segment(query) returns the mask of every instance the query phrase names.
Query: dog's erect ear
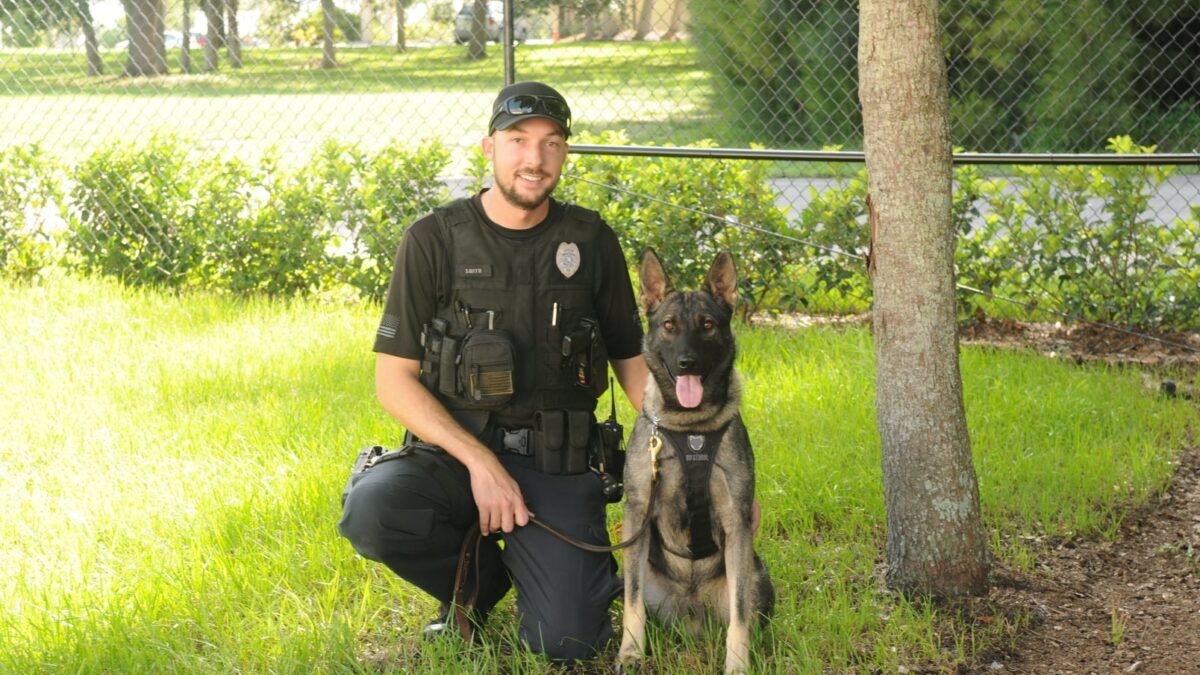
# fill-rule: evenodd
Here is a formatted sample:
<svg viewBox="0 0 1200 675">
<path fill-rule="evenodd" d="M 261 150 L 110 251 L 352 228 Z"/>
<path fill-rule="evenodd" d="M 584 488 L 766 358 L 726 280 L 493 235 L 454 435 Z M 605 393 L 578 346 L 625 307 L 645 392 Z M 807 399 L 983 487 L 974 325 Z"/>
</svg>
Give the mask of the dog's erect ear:
<svg viewBox="0 0 1200 675">
<path fill-rule="evenodd" d="M 709 271 L 707 278 L 707 288 L 714 297 L 725 304 L 731 309 L 735 307 L 738 293 L 737 286 L 736 272 L 732 256 L 728 251 L 723 251 L 718 254 Z"/>
<path fill-rule="evenodd" d="M 671 289 L 671 284 L 657 256 L 652 248 L 647 248 L 644 252 L 640 270 L 640 301 L 647 314 L 662 301 Z"/>
</svg>

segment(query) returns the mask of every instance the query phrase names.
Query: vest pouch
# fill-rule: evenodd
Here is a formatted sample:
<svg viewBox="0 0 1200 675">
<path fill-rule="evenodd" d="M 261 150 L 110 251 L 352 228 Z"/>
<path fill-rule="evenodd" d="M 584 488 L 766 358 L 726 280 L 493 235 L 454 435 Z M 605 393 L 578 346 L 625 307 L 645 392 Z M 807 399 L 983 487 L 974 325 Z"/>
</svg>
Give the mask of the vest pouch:
<svg viewBox="0 0 1200 675">
<path fill-rule="evenodd" d="M 438 391 L 444 395 L 457 398 L 461 390 L 456 372 L 459 350 L 459 341 L 445 334 L 441 339 L 440 357 L 438 379 Z"/>
<path fill-rule="evenodd" d="M 516 366 L 516 354 L 512 339 L 506 331 L 482 329 L 470 332 L 464 337 L 459 347 L 457 372 L 460 392 L 459 400 L 470 408 L 492 410 L 501 408 L 513 398 Z M 447 356 L 443 347 L 443 360 Z"/>
<path fill-rule="evenodd" d="M 589 455 L 591 447 L 592 416 L 588 411 L 578 410 L 566 411 L 568 429 L 567 438 L 568 442 L 563 455 L 563 461 L 562 474 L 576 474 L 586 472 L 589 468 Z"/>
<path fill-rule="evenodd" d="M 535 468 L 539 471 L 550 474 L 562 474 L 563 458 L 563 450 L 565 445 L 566 423 L 566 417 L 563 410 L 543 410 L 535 412 L 533 419 Z"/>
</svg>

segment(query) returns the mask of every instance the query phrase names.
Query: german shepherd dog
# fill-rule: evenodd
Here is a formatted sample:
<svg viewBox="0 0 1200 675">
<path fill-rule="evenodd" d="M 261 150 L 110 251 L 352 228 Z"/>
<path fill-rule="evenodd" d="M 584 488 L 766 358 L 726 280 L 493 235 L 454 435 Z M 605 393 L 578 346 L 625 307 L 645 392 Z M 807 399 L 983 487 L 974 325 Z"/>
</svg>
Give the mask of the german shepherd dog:
<svg viewBox="0 0 1200 675">
<path fill-rule="evenodd" d="M 747 431 L 738 413 L 741 384 L 734 367 L 735 343 L 730 326 L 737 294 L 735 269 L 730 253 L 721 251 L 713 263 L 702 291 L 674 291 L 654 250 L 646 250 L 640 269 L 641 301 L 650 323 L 642 348 L 651 374 L 645 391 L 644 406 L 630 437 L 624 475 L 626 493 L 623 532 L 636 532 L 649 525 L 643 535 L 623 553 L 625 586 L 622 642 L 618 656 L 618 672 L 635 670 L 643 657 L 647 607 L 662 620 L 681 620 L 698 633 L 706 609 L 714 611 L 727 625 L 725 673 L 743 673 L 749 666 L 749 625 L 752 620 L 765 620 L 773 610 L 775 593 L 768 571 L 752 547 L 751 512 L 755 492 L 754 459 Z"/>
</svg>

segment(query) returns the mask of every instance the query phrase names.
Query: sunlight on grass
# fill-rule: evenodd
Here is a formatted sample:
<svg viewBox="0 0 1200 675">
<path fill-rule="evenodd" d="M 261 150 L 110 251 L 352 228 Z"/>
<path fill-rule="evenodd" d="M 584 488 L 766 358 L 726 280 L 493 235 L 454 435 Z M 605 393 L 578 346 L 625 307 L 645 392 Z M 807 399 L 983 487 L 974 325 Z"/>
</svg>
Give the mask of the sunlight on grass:
<svg viewBox="0 0 1200 675">
<path fill-rule="evenodd" d="M 377 307 L 315 301 L 273 302 L 133 291 L 102 281 L 53 278 L 34 288 L 0 284 L 0 342 L 7 346 L 0 406 L 0 496 L 11 514 L 0 522 L 0 672 L 352 672 L 366 667 L 451 672 L 548 672 L 539 657 L 497 649 L 514 631 L 510 598 L 488 627 L 489 646 L 465 651 L 460 643 L 422 647 L 411 637 L 434 612 L 433 603 L 377 565 L 365 563 L 337 536 L 338 498 L 354 452 L 367 443 L 397 444 L 401 431 L 373 401 L 371 344 Z M 780 589 L 778 615 L 754 640 L 762 672 L 895 671 L 901 666 L 963 663 L 1000 636 L 975 635 L 927 606 L 901 602 L 879 583 L 883 509 L 870 334 L 864 329 L 741 329 L 739 359 L 747 390 L 744 412 L 757 454 L 764 527 L 757 544 Z M 1144 395 L 1133 372 L 1071 366 L 1024 354 L 968 349 L 963 358 L 966 398 L 986 517 L 999 543 L 1018 535 L 1095 536 L 1108 532 L 1129 508 L 1164 487 L 1191 413 L 1186 406 Z M 657 625 L 649 632 L 658 672 L 703 672 L 722 659 L 723 641 L 714 625 L 701 641 Z M 618 397 L 625 425 L 633 423 L 627 401 Z"/>
</svg>

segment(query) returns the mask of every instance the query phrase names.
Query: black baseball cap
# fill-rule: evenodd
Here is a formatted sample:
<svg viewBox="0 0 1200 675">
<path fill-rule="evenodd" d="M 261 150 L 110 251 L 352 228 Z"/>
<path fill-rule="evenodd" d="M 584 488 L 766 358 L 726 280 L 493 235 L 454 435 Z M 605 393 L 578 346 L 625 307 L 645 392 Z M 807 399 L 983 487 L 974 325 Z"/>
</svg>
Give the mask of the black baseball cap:
<svg viewBox="0 0 1200 675">
<path fill-rule="evenodd" d="M 571 113 L 566 101 L 560 93 L 548 85 L 539 82 L 527 81 L 512 84 L 501 89 L 494 102 L 488 131 L 489 135 L 498 130 L 506 129 L 524 119 L 536 117 L 548 119 L 557 123 L 562 129 L 564 137 L 570 137 Z"/>
</svg>

